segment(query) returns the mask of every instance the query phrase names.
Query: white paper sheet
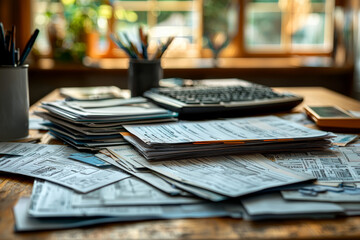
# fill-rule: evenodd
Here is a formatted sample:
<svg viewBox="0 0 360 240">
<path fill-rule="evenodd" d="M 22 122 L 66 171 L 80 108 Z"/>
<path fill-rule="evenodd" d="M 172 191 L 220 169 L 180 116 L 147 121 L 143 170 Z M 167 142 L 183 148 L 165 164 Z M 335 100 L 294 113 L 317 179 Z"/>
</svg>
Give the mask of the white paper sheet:
<svg viewBox="0 0 360 240">
<path fill-rule="evenodd" d="M 328 202 L 357 202 L 359 206 L 360 204 L 360 193 L 356 194 L 352 194 L 348 192 L 335 192 L 329 191 L 318 193 L 314 196 L 310 195 L 305 195 L 300 192 L 296 190 L 287 190 L 285 191 L 281 191 L 281 193 L 284 199 L 291 200 L 313 201 Z"/>
<path fill-rule="evenodd" d="M 129 177 L 129 175 L 115 168 L 108 168 L 104 169 L 96 167 L 77 161 L 69 159 L 68 158 L 72 153 L 76 153 L 77 151 L 67 146 L 38 144 L 16 143 L 0 143 L 0 146 L 11 149 L 9 152 L 22 154 L 22 156 L 8 156 L 0 157 L 0 171 L 1 171 L 25 175 L 48 180 L 73 189 L 80 192 L 88 192 L 117 181 Z"/>
<path fill-rule="evenodd" d="M 53 145 L 37 144 L 27 143 L 5 142 L 0 142 L 0 154 L 5 154 L 23 156 L 23 155 L 32 156 L 34 158 L 42 156 L 44 157 L 48 155 L 49 156 L 65 156 L 65 157 L 69 156 L 73 153 L 78 152 L 72 148 L 69 147 L 64 145 Z"/>
<path fill-rule="evenodd" d="M 269 215 L 284 215 L 290 218 L 294 215 L 303 214 L 338 213 L 344 212 L 344 209 L 340 206 L 336 204 L 332 203 L 315 202 L 301 201 L 287 201 L 283 199 L 279 193 L 265 193 L 267 194 L 258 195 L 242 199 L 241 201 L 248 214 L 254 216 L 261 215 L 265 218 L 269 218 Z"/>
<path fill-rule="evenodd" d="M 59 229 L 74 228 L 104 223 L 108 223 L 122 221 L 129 221 L 133 219 L 116 218 L 114 217 L 92 218 L 55 218 L 51 219 L 47 218 L 44 219 L 40 218 L 34 218 L 28 215 L 28 211 L 30 204 L 30 198 L 23 197 L 19 199 L 19 200 L 14 207 L 15 225 L 15 231 L 18 232 L 31 231 L 48 230 Z"/>
<path fill-rule="evenodd" d="M 331 150 L 323 151 L 302 152 L 270 154 L 265 154 L 265 156 L 283 166 L 298 172 L 304 172 L 317 178 L 319 182 L 360 182 L 360 147 L 338 147 Z"/>
<path fill-rule="evenodd" d="M 174 186 L 163 179 L 156 175 L 152 172 L 150 170 L 142 171 L 141 172 L 131 167 L 130 168 L 121 161 L 113 159 L 112 158 L 108 156 L 104 157 L 106 155 L 101 156 L 99 153 L 97 156 L 116 167 L 132 175 L 133 175 L 146 182 L 160 190 L 171 195 L 182 195 L 186 196 L 189 195 L 189 194 L 181 190 L 174 187 Z M 101 150 L 102 153 L 105 150 Z M 132 146 L 127 146 L 130 147 Z"/>
<path fill-rule="evenodd" d="M 308 139 L 321 137 L 329 135 L 328 133 L 321 131 L 307 128 L 295 123 L 281 119 L 275 116 L 266 116 L 264 117 L 256 117 L 242 118 L 223 120 L 201 121 L 184 121 L 175 123 L 161 124 L 150 124 L 134 125 L 124 125 L 125 129 L 149 145 L 154 144 L 186 143 L 206 141 L 228 141 L 232 140 L 247 141 L 289 139 L 287 140 L 300 139 Z"/>
<path fill-rule="evenodd" d="M 166 192 L 173 193 L 178 188 L 179 194 L 183 195 L 184 193 L 180 189 L 193 194 L 202 198 L 217 202 L 228 198 L 224 196 L 201 188 L 200 188 L 189 185 L 184 184 L 178 181 L 172 179 L 160 174 L 152 172 L 146 173 L 144 171 L 144 166 L 136 161 L 137 158 L 142 158 L 142 156 L 135 151 L 132 146 L 128 146 L 116 147 L 112 147 L 106 148 L 118 158 L 117 162 L 124 164 L 130 168 L 134 174 L 136 176 L 144 180 Z"/>
<path fill-rule="evenodd" d="M 134 177 L 130 177 L 104 187 L 86 194 L 81 194 L 73 193 L 73 199 L 72 206 L 83 207 L 89 206 L 93 207 L 106 206 L 111 206 L 148 205 L 167 205 L 182 204 L 199 203 L 204 201 L 200 199 L 192 197 L 172 196 L 168 195 L 146 183 Z"/>
<path fill-rule="evenodd" d="M 76 207 L 72 204 L 74 192 L 69 189 L 47 182 L 36 181 L 34 185 L 29 212 L 30 216 L 43 217 L 48 217 L 95 216 L 104 216 L 121 217 L 125 220 L 140 219 L 150 219 L 191 217 L 195 218 L 217 216 L 226 216 L 241 217 L 242 207 L 238 204 L 203 203 L 180 205 L 160 205 L 120 206 L 83 207 Z"/>
<path fill-rule="evenodd" d="M 230 197 L 236 197 L 269 188 L 315 179 L 305 174 L 299 174 L 273 163 L 260 154 L 237 155 L 202 158 L 186 159 L 178 161 L 174 160 L 170 161 L 149 162 L 134 151 L 133 157 L 129 154 L 122 158 L 131 158 L 146 167 L 152 170 L 168 177 L 184 183 L 209 190 Z"/>
</svg>

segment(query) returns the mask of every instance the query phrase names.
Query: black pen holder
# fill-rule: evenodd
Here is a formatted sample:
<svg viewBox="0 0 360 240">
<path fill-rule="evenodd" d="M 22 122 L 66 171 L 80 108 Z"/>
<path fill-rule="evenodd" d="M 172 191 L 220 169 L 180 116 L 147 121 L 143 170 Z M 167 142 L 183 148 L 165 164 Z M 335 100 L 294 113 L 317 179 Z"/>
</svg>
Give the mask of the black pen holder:
<svg viewBox="0 0 360 240">
<path fill-rule="evenodd" d="M 130 59 L 129 63 L 128 74 L 128 86 L 131 92 L 131 97 L 142 96 L 144 92 L 152 88 L 159 87 L 159 82 L 163 77 L 163 70 L 161 66 L 161 60 L 159 59 L 154 60 L 134 59 Z"/>
<path fill-rule="evenodd" d="M 29 122 L 29 104 L 28 81 L 28 68 L 26 64 L 18 67 L 8 66 L 0 66 L 0 141 L 9 141 L 23 138 L 28 136 Z"/>
</svg>

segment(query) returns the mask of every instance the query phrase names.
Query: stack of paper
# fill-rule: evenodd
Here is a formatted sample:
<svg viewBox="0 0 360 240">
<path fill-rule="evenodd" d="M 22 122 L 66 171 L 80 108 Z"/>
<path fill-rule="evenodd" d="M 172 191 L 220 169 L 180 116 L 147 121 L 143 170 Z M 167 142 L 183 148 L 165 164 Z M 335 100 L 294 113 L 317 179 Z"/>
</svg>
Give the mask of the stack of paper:
<svg viewBox="0 0 360 240">
<path fill-rule="evenodd" d="M 148 160 L 154 160 L 176 158 L 182 158 L 242 153 L 280 151 L 285 151 L 320 149 L 329 146 L 332 135 L 327 132 L 311 129 L 305 127 L 289 121 L 273 116 L 268 116 L 264 117 L 254 117 L 222 120 L 202 121 L 185 121 L 173 123 L 157 124 L 123 125 L 128 132 L 121 133 L 125 139 L 135 146 L 140 153 Z"/>
<path fill-rule="evenodd" d="M 270 160 L 260 154 L 233 155 L 184 159 L 180 161 L 174 160 L 159 161 L 149 162 L 129 146 L 109 147 L 110 152 L 116 152 L 120 162 L 131 165 L 134 167 L 139 166 L 150 170 L 172 182 L 178 187 L 182 189 L 182 185 L 176 185 L 175 181 L 181 183 L 191 186 L 195 189 L 200 189 L 212 192 L 223 196 L 223 198 L 237 197 L 275 187 L 287 185 L 316 179 L 309 175 L 301 173 L 297 173 L 274 163 Z M 185 189 L 193 194 L 203 198 L 208 198 L 197 192 L 190 189 Z M 209 196 L 208 200 L 213 200 Z"/>
<path fill-rule="evenodd" d="M 96 153 L 82 153 L 70 147 L 53 145 L 20 143 L 0 143 L 0 154 L 8 154 L 0 158 L 0 171 L 21 174 L 43 179 L 35 181 L 31 198 L 21 198 L 14 209 L 17 231 L 27 231 L 54 228 L 64 228 L 119 221 L 128 221 L 157 219 L 220 217 L 224 216 L 254 220 L 284 218 L 325 218 L 341 215 L 360 215 L 360 189 L 357 183 L 359 179 L 359 150 L 355 147 L 344 147 L 321 151 L 268 154 L 246 154 L 193 158 L 178 160 L 148 161 L 129 145 L 124 145 L 109 147 Z M 92 161 L 85 161 L 93 156 L 105 161 L 113 166 L 100 167 Z M 322 185 L 312 184 L 313 179 L 318 179 Z M 318 175 L 322 172 L 326 172 L 326 178 Z M 337 185 L 330 183 L 335 180 Z M 80 159 L 75 161 L 69 158 Z"/>
<path fill-rule="evenodd" d="M 51 122 L 51 124 L 47 124 L 51 134 L 73 146 L 79 149 L 96 150 L 103 148 L 107 146 L 112 146 L 126 143 L 119 132 L 123 130 L 122 124 L 149 123 L 171 121 L 176 120 L 177 114 L 154 105 L 150 103 L 145 99 L 141 97 L 125 99 L 96 100 L 88 101 L 61 101 L 42 103 L 41 107 L 47 110 L 42 112 L 35 112 L 35 114 Z"/>
<path fill-rule="evenodd" d="M 294 172 L 277 165 L 271 161 L 260 155 L 245 155 L 233 156 L 225 158 L 219 157 L 204 159 L 194 159 L 182 161 L 182 165 L 176 166 L 177 161 L 167 161 L 162 163 L 150 164 L 134 150 L 129 146 L 120 146 L 110 148 L 120 156 L 125 156 L 117 159 L 129 167 L 146 169 L 156 174 L 160 178 L 179 183 L 175 186 L 190 186 L 185 189 L 195 194 L 183 194 L 181 190 L 178 195 L 169 195 L 135 177 L 125 177 L 121 180 L 94 190 L 90 192 L 79 192 L 69 188 L 45 181 L 36 180 L 32 192 L 31 199 L 25 198 L 21 199 L 14 209 L 16 222 L 16 230 L 25 231 L 52 228 L 61 228 L 88 225 L 106 222 L 157 219 L 192 218 L 219 217 L 223 216 L 241 218 L 244 209 L 238 201 L 213 202 L 208 199 L 199 198 L 193 195 L 206 196 L 204 192 L 212 192 L 216 195 L 222 196 L 222 200 L 274 187 L 311 180 L 314 178 L 303 174 Z M 71 217 L 76 217 L 77 221 L 71 220 Z M 88 183 L 95 181 L 89 178 Z M 79 186 L 86 184 L 79 182 Z"/>
</svg>

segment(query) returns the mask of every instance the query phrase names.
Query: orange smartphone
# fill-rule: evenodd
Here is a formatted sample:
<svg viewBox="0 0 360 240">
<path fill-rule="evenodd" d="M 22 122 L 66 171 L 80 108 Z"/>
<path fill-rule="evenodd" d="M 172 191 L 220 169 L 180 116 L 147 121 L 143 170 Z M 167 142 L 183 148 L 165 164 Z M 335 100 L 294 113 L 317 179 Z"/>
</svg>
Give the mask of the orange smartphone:
<svg viewBox="0 0 360 240">
<path fill-rule="evenodd" d="M 360 128 L 360 118 L 355 116 L 343 109 L 339 107 L 333 106 L 305 106 L 305 110 L 308 116 L 310 116 L 313 120 L 319 127 L 338 128 Z"/>
</svg>

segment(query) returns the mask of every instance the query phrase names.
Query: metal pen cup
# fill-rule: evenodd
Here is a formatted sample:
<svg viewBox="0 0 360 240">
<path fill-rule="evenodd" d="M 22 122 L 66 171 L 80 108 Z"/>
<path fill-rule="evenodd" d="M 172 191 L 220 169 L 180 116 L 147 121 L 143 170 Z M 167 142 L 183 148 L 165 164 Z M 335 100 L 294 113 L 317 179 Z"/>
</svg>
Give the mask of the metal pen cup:
<svg viewBox="0 0 360 240">
<path fill-rule="evenodd" d="M 159 59 L 152 60 L 136 59 L 130 59 L 129 63 L 128 74 L 128 86 L 131 92 L 131 97 L 141 96 L 146 91 L 152 88 L 159 86 L 159 82 L 163 77 L 163 70 L 161 66 L 161 60 Z"/>
<path fill-rule="evenodd" d="M 18 67 L 8 66 L 0 66 L 0 141 L 10 141 L 23 138 L 28 136 L 29 126 L 29 104 L 28 81 L 28 65 L 23 65 Z"/>
</svg>

